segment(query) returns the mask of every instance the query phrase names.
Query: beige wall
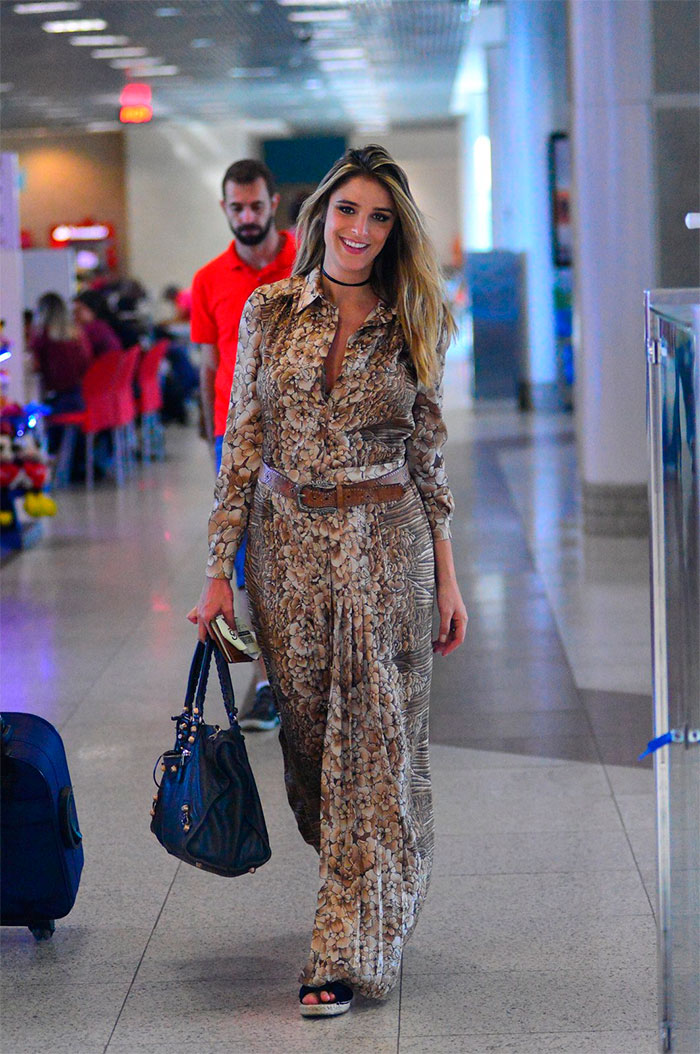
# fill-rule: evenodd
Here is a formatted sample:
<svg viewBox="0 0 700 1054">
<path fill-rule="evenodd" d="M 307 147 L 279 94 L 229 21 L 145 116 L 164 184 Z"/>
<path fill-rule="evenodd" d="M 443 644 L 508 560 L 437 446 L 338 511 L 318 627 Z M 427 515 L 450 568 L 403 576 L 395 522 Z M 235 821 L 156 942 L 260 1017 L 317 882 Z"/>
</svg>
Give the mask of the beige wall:
<svg viewBox="0 0 700 1054">
<path fill-rule="evenodd" d="M 259 145 L 256 130 L 244 122 L 223 122 L 206 126 L 193 122 L 165 122 L 113 133 L 49 136 L 40 139 L 4 136 L 3 149 L 18 152 L 25 185 L 20 197 L 21 224 L 32 232 L 36 247 L 48 245 L 48 231 L 56 222 L 75 222 L 87 217 L 114 223 L 122 272 L 140 279 L 156 296 L 168 282 L 188 286 L 196 269 L 226 248 L 231 238 L 219 206 L 221 176 L 230 162 L 244 156 L 258 156 Z M 449 263 L 452 242 L 459 232 L 458 132 L 456 122 L 393 131 L 379 139 L 405 168 L 414 194 L 426 217 L 442 263 Z M 352 145 L 363 145 L 366 136 L 352 138 Z"/>
<path fill-rule="evenodd" d="M 48 135 L 38 138 L 3 134 L 3 150 L 18 153 L 24 188 L 20 192 L 20 225 L 31 232 L 35 247 L 48 247 L 50 228 L 60 222 L 79 222 L 86 218 L 113 224 L 115 231 L 115 243 L 121 270 L 128 271 L 125 187 L 125 156 L 123 135 L 120 131 L 107 133 Z"/>
<path fill-rule="evenodd" d="M 147 127 L 132 127 L 126 132 L 128 205 L 131 267 L 134 274 L 157 294 L 168 282 L 189 285 L 196 270 L 227 247 L 231 237 L 219 206 L 221 177 L 231 161 L 247 156 L 260 156 L 260 143 L 255 127 L 248 122 L 231 121 L 205 125 L 194 122 L 163 122 Z M 380 140 L 405 168 L 416 199 L 425 214 L 442 263 L 449 263 L 453 239 L 459 234 L 458 129 L 455 121 L 397 131 L 381 136 Z M 362 145 L 367 137 L 353 137 L 351 145 Z"/>
<path fill-rule="evenodd" d="M 245 123 L 229 121 L 204 125 L 197 122 L 160 122 L 151 126 L 133 127 L 127 131 L 127 178 L 131 265 L 133 273 L 156 295 L 169 283 L 189 287 L 196 270 L 209 260 L 225 250 L 232 238 L 220 205 L 222 176 L 232 162 L 244 157 L 258 156 L 255 143 Z"/>
</svg>

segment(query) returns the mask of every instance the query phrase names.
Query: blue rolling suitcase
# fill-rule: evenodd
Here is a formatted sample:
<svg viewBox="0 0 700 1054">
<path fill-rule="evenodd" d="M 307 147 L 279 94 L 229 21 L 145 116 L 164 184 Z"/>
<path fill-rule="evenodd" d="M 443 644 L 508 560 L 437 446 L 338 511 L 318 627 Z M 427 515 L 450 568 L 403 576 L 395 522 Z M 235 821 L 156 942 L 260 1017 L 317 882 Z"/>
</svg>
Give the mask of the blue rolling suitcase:
<svg viewBox="0 0 700 1054">
<path fill-rule="evenodd" d="M 83 863 L 83 848 L 63 742 L 54 726 L 39 716 L 4 711 L 1 718 L 2 768 L 0 783 L 0 917 L 1 925 L 28 926 L 37 940 L 49 938 L 54 933 L 56 919 L 68 915 L 76 899 Z"/>
</svg>

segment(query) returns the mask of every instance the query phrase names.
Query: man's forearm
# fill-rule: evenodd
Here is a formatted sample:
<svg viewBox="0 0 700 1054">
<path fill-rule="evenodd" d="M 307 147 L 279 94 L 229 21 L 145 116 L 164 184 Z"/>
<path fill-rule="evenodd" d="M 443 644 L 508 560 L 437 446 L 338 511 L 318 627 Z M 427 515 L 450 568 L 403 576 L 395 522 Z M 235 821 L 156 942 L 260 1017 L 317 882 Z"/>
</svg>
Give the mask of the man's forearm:
<svg viewBox="0 0 700 1054">
<path fill-rule="evenodd" d="M 200 394 L 204 429 L 208 440 L 213 443 L 214 437 L 214 413 L 216 366 L 215 360 L 218 356 L 214 347 L 210 345 L 200 345 Z"/>
</svg>

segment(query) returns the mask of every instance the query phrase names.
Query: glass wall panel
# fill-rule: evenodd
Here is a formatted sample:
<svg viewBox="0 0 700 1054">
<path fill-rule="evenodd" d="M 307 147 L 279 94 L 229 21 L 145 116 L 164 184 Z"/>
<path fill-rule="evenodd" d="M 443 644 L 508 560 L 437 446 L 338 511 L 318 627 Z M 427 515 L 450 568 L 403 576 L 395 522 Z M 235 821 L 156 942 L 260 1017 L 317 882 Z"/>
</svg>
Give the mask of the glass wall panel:
<svg viewBox="0 0 700 1054">
<path fill-rule="evenodd" d="M 649 430 L 651 461 L 651 535 L 655 737 L 664 737 L 655 754 L 657 802 L 658 865 L 659 989 L 662 1050 L 691 1054 L 700 1052 L 700 574 L 699 491 L 696 424 L 700 377 L 700 290 L 660 290 L 647 294 L 647 343 L 649 394 Z"/>
</svg>

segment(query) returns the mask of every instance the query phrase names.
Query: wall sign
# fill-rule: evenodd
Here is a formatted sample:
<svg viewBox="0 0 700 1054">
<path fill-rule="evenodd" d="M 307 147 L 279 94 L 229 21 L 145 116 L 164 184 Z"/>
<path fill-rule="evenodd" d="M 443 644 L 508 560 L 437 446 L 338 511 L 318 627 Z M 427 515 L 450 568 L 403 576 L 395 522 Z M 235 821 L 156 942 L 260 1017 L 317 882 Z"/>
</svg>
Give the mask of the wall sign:
<svg viewBox="0 0 700 1054">
<path fill-rule="evenodd" d="M 549 164 L 553 260 L 556 267 L 570 267 L 572 262 L 573 234 L 572 230 L 570 208 L 571 182 L 571 163 L 569 135 L 558 131 L 549 137 Z"/>
</svg>

